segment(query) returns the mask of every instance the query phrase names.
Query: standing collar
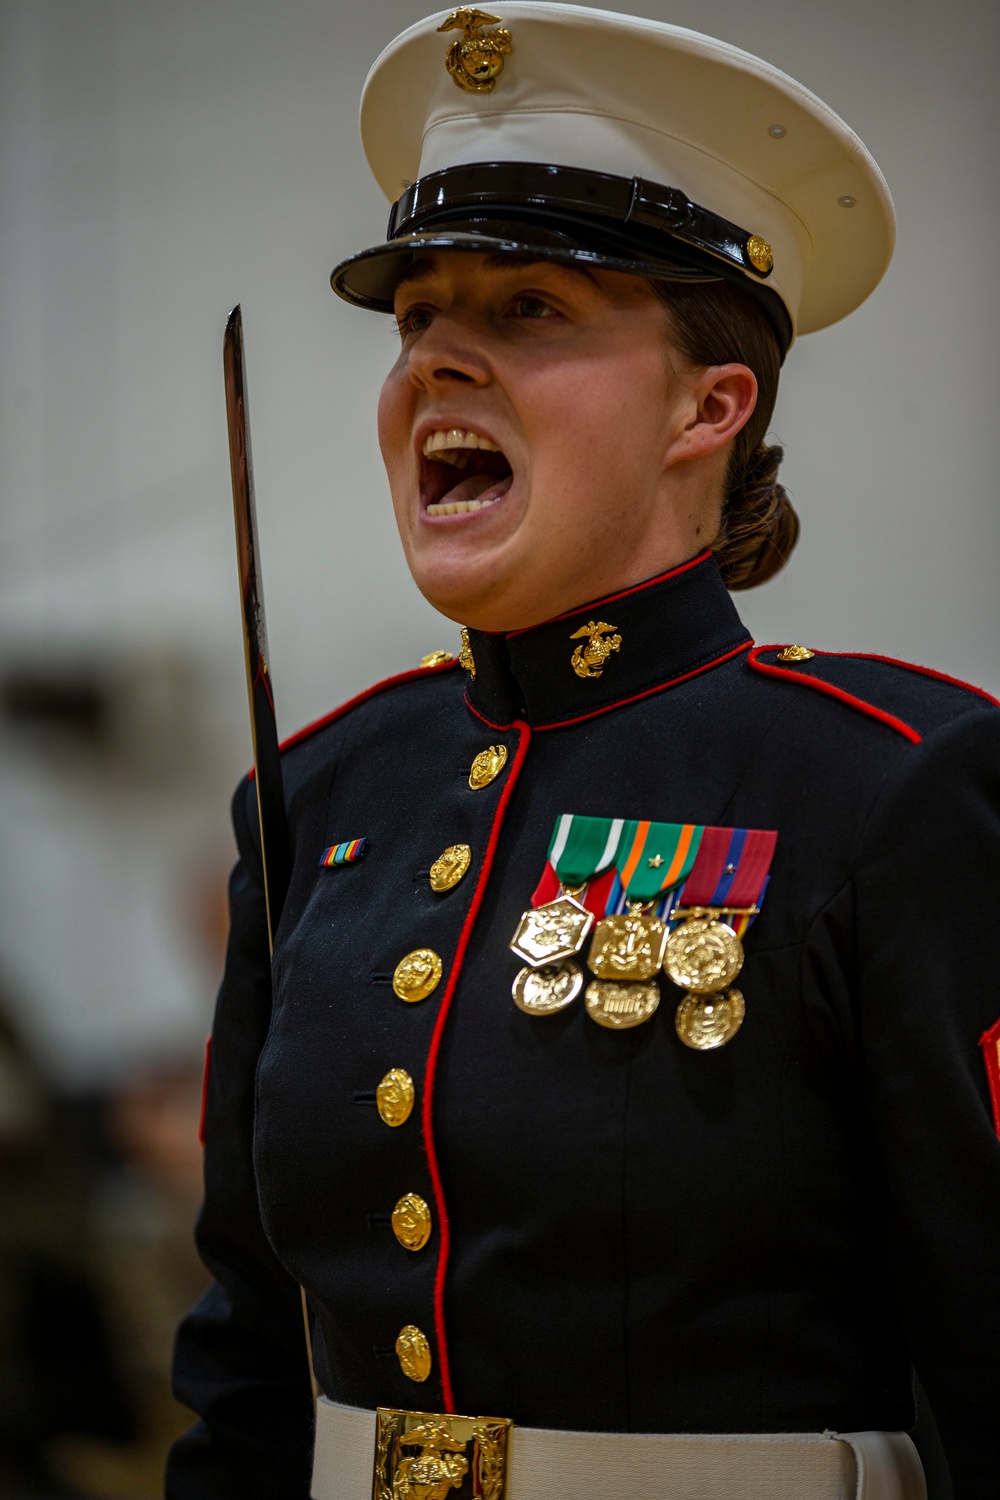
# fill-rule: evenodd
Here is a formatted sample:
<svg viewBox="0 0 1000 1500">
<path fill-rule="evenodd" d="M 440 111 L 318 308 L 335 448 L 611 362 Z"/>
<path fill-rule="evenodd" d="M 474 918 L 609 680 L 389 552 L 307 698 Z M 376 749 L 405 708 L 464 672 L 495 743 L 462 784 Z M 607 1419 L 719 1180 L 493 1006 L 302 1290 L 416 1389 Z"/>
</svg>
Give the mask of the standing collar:
<svg viewBox="0 0 1000 1500">
<path fill-rule="evenodd" d="M 722 580 L 713 554 L 705 552 L 687 563 L 638 585 L 587 604 L 530 629 L 503 634 L 467 630 L 469 646 L 476 670 L 467 683 L 466 699 L 473 711 L 497 728 L 523 718 L 535 728 L 552 728 L 586 719 L 665 688 L 717 664 L 753 644 Z"/>
</svg>

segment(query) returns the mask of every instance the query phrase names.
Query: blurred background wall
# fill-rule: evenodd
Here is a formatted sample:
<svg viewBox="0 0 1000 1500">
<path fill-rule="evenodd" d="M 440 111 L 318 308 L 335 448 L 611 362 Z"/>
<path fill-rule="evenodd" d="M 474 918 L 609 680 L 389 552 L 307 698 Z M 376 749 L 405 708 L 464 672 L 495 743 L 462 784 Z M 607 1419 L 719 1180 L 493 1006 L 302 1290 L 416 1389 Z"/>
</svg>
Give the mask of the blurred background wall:
<svg viewBox="0 0 1000 1500">
<path fill-rule="evenodd" d="M 20 1055 L 56 1102 L 97 1107 L 99 1149 L 85 1172 L 89 1204 L 112 1161 L 189 1217 L 197 1168 L 165 1169 L 148 1142 L 182 1135 L 220 961 L 228 793 L 249 761 L 219 347 L 227 310 L 240 299 L 245 319 L 260 524 L 279 723 L 286 734 L 369 683 L 458 638 L 415 592 L 400 558 L 375 439 L 374 400 L 397 337 L 390 321 L 349 309 L 328 291 L 328 270 L 341 255 L 383 237 L 386 209 L 362 159 L 355 118 L 362 79 L 379 48 L 426 9 L 421 0 L 1 0 L 0 33 L 0 996 Z M 787 575 L 738 601 L 756 637 L 899 654 L 1000 691 L 995 293 L 998 8 L 987 0 L 765 0 L 633 1 L 646 14 L 713 33 L 766 57 L 820 94 L 860 133 L 887 175 L 900 215 L 900 248 L 882 287 L 846 324 L 804 339 L 789 355 L 773 432 L 786 446 L 785 476 L 803 519 L 803 538 Z"/>
</svg>

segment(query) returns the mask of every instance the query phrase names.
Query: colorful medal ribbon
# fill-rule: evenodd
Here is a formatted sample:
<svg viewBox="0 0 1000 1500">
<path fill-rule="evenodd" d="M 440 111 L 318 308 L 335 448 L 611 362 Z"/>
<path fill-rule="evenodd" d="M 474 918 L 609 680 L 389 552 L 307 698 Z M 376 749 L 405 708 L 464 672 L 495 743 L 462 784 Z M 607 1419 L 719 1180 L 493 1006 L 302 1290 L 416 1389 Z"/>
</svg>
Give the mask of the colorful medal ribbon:
<svg viewBox="0 0 1000 1500">
<path fill-rule="evenodd" d="M 617 878 L 608 895 L 605 914 L 595 929 L 587 962 L 596 979 L 587 987 L 585 1001 L 588 1014 L 600 1025 L 615 1030 L 638 1025 L 652 1017 L 661 998 L 656 980 L 668 931 L 664 920 L 652 910 L 660 899 L 686 879 L 694 866 L 703 831 L 701 825 L 656 823 L 648 820 L 629 820 L 624 826 L 616 858 Z"/>
<path fill-rule="evenodd" d="M 604 915 L 614 914 L 635 903 L 659 902 L 659 898 L 673 891 L 693 870 L 705 830 L 702 825 L 660 823 L 629 819 L 624 826 L 616 860 L 615 879 L 607 894 Z"/>
<path fill-rule="evenodd" d="M 768 878 L 777 838 L 776 831 L 766 830 L 705 827 L 696 858 L 670 917 L 695 907 L 736 915 L 744 932 L 758 912 Z"/>
<path fill-rule="evenodd" d="M 516 1004 L 531 1015 L 551 1014 L 572 1002 L 582 987 L 583 974 L 574 960 L 593 925 L 595 914 L 580 898 L 591 881 L 613 866 L 621 838 L 623 820 L 564 814 L 557 818 L 548 853 L 547 873 L 552 875 L 542 901 L 536 891 L 532 907 L 522 915 L 509 947 L 526 965 L 515 978 L 512 993 Z"/>
<path fill-rule="evenodd" d="M 687 992 L 679 1005 L 675 1025 L 681 1041 L 698 1051 L 722 1046 L 736 1034 L 745 1016 L 744 996 L 733 984 L 744 963 L 742 937 L 758 913 L 778 835 L 770 830 L 705 828 L 697 857 L 669 917 L 670 931 L 663 949 L 663 967 L 669 978 Z"/>
<path fill-rule="evenodd" d="M 615 864 L 625 820 L 565 814 L 558 817 L 548 851 L 548 862 L 560 884 L 565 888 L 578 889 Z"/>
</svg>

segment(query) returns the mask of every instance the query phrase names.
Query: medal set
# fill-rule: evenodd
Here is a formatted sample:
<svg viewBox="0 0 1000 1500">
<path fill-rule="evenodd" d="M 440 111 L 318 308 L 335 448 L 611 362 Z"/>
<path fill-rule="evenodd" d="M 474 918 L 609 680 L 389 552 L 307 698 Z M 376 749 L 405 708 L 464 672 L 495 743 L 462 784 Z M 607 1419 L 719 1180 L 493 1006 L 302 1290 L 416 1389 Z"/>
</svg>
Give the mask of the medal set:
<svg viewBox="0 0 1000 1500">
<path fill-rule="evenodd" d="M 774 832 L 562 815 L 556 822 L 546 870 L 529 910 L 522 917 L 509 947 L 525 963 L 512 985 L 513 1000 L 527 1015 L 552 1015 L 572 1004 L 583 990 L 586 1013 L 607 1030 L 629 1029 L 650 1020 L 660 1004 L 659 971 L 685 992 L 674 1022 L 680 1040 L 696 1051 L 724 1046 L 737 1032 L 746 1014 L 743 996 L 733 983 L 744 963 L 742 938 L 759 909 L 776 840 Z M 579 958 L 589 936 L 587 965 L 593 977 L 588 984 Z"/>
</svg>

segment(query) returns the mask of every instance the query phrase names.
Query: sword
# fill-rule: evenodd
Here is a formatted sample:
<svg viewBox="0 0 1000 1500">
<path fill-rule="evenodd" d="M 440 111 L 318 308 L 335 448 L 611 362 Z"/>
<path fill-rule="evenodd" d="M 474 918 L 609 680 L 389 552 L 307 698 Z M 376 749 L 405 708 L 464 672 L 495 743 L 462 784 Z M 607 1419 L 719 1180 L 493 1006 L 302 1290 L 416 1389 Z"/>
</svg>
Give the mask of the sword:
<svg viewBox="0 0 1000 1500">
<path fill-rule="evenodd" d="M 225 332 L 223 355 L 229 444 L 245 658 L 269 943 L 273 953 L 274 937 L 290 881 L 291 869 L 290 840 L 286 815 L 266 629 L 257 528 L 246 385 L 246 376 L 241 308 L 238 304 L 230 314 Z"/>
<path fill-rule="evenodd" d="M 255 505 L 241 308 L 238 304 L 229 315 L 224 338 L 223 359 L 243 636 L 260 836 L 269 948 L 273 956 L 274 939 L 291 876 L 291 845 L 285 804 L 266 628 Z M 300 1287 L 307 1359 L 314 1403 L 319 1397 L 313 1365 L 310 1324 L 305 1289 Z"/>
</svg>

